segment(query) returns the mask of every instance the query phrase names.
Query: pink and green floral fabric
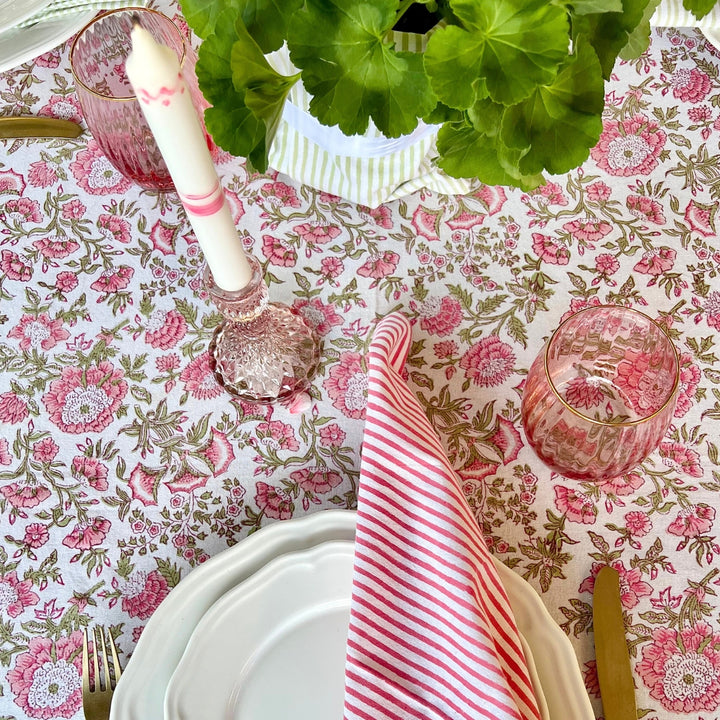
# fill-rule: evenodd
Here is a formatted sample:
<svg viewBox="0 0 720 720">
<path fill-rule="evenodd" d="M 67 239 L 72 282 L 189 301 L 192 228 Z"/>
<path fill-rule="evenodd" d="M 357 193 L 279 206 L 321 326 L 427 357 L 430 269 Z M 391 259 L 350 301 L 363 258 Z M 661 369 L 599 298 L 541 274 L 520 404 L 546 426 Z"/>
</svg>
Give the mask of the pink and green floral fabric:
<svg viewBox="0 0 720 720">
<path fill-rule="evenodd" d="M 305 187 L 280 174 L 250 175 L 241 159 L 221 155 L 216 159 L 244 244 L 263 264 L 272 299 L 294 305 L 317 329 L 323 341 L 322 364 L 310 395 L 281 406 L 252 405 L 233 399 L 216 383 L 208 363 L 208 342 L 219 319 L 201 283 L 202 255 L 176 196 L 139 191 L 114 170 L 87 132 L 76 140 L 6 140 L 0 149 L 0 719 L 81 718 L 80 631 L 91 622 L 111 626 L 126 662 L 149 616 L 191 569 L 268 523 L 355 504 L 367 390 L 365 357 L 376 321 L 391 311 L 402 310 L 414 325 L 406 377 L 463 480 L 463 488 L 493 553 L 531 583 L 573 644 L 599 716 L 590 604 L 595 574 L 607 562 L 619 569 L 639 706 L 646 719 L 720 717 L 720 517 L 720 359 L 720 246 L 717 211 L 720 194 L 720 53 L 696 30 L 655 30 L 650 50 L 637 61 L 618 65 L 607 89 L 604 133 L 585 165 L 531 193 L 477 184 L 468 195 L 447 197 L 423 191 L 372 210 Z M 599 303 L 621 303 L 643 310 L 666 326 L 681 353 L 682 387 L 673 424 L 651 459 L 624 477 L 594 485 L 550 474 L 526 444 L 518 413 L 527 368 L 553 328 L 573 310 Z M 0 76 L 0 112 L 37 114 L 81 120 L 65 45 Z M 155 3 L 184 26 L 175 5 Z"/>
</svg>

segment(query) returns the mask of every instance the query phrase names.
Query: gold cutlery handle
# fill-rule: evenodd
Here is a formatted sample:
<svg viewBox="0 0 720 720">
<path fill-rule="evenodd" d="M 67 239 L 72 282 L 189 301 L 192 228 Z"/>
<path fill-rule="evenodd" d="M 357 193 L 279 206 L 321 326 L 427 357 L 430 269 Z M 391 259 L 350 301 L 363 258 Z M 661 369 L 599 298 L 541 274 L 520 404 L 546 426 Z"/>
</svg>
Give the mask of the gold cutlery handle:
<svg viewBox="0 0 720 720">
<path fill-rule="evenodd" d="M 58 137 L 69 138 L 76 138 L 83 132 L 83 128 L 78 124 L 72 121 L 54 118 L 49 118 L 33 116 L 2 116 L 0 120 L 0 138 Z"/>
</svg>

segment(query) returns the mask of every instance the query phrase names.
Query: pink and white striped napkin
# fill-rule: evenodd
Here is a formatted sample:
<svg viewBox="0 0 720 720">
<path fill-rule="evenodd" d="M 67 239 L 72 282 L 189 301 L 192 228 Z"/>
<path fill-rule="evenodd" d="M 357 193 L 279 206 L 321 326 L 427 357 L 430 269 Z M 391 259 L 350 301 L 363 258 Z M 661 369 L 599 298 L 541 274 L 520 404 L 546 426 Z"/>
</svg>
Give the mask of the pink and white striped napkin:
<svg viewBox="0 0 720 720">
<path fill-rule="evenodd" d="M 540 716 L 509 601 L 478 527 L 438 437 L 400 373 L 411 343 L 411 327 L 405 316 L 394 312 L 378 324 L 370 347 L 368 401 L 361 466 L 352 599 L 346 665 L 344 720 L 538 720 Z"/>
</svg>

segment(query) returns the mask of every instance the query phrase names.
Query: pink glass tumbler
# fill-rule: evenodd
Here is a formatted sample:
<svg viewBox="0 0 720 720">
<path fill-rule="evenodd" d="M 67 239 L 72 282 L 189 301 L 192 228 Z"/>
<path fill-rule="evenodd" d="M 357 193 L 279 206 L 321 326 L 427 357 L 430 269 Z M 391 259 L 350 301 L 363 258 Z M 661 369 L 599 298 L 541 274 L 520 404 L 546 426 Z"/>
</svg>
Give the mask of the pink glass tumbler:
<svg viewBox="0 0 720 720">
<path fill-rule="evenodd" d="M 146 189 L 168 191 L 175 189 L 172 180 L 125 72 L 125 60 L 131 49 L 130 33 L 134 17 L 159 41 L 173 49 L 181 63 L 183 77 L 189 89 L 196 108 L 201 112 L 207 105 L 199 89 L 195 73 L 196 55 L 175 24 L 166 16 L 147 8 L 127 8 L 109 12 L 95 18 L 79 32 L 71 48 L 70 61 L 76 84 L 76 90 L 88 128 L 112 166 L 124 176 Z M 102 183 L 104 178 L 96 178 L 97 182 Z"/>
<path fill-rule="evenodd" d="M 607 479 L 623 475 L 645 459 L 657 448 L 673 417 L 679 386 L 679 361 L 675 346 L 660 326 L 642 312 L 620 306 L 596 306 L 578 312 L 564 321 L 552 335 L 530 368 L 522 399 L 522 419 L 527 439 L 540 458 L 554 470 L 569 478 L 584 480 Z"/>
</svg>

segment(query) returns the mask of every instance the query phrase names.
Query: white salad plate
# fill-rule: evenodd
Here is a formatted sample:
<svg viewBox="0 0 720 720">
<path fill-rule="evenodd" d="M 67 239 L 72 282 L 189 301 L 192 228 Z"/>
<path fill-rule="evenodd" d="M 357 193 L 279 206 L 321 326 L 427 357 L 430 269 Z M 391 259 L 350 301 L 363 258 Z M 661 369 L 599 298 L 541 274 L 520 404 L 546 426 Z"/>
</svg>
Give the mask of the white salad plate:
<svg viewBox="0 0 720 720">
<path fill-rule="evenodd" d="M 341 718 L 344 677 L 344 652 L 352 579 L 352 554 L 356 513 L 328 510 L 295 520 L 276 523 L 261 530 L 189 573 L 162 603 L 150 619 L 120 681 L 112 705 L 111 720 L 177 720 L 201 717 L 205 720 L 265 720 Z M 543 717 L 549 720 L 594 720 L 593 714 L 572 646 L 530 585 L 498 561 L 497 568 L 506 587 L 525 646 Z M 305 714 L 298 714 L 297 708 L 304 702 Z"/>
<path fill-rule="evenodd" d="M 51 0 L 0 0 L 0 33 L 22 22 L 33 15 L 41 11 L 50 4 Z"/>
<path fill-rule="evenodd" d="M 97 11 L 76 13 L 22 28 L 14 27 L 0 31 L 0 73 L 20 65 L 58 46 L 78 31 L 93 18 Z M 21 21 L 17 18 L 13 23 Z M 48 3 L 42 2 L 43 7 Z"/>
</svg>

